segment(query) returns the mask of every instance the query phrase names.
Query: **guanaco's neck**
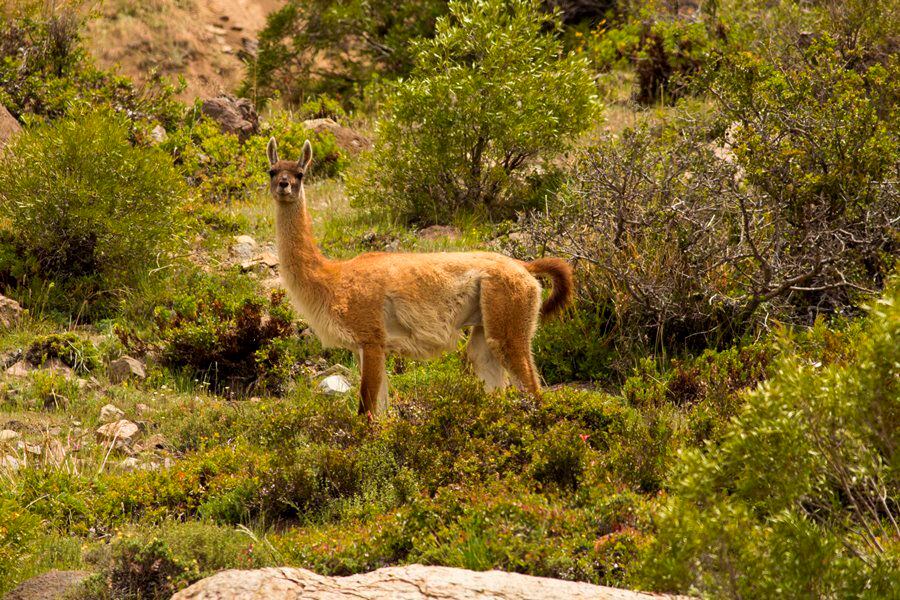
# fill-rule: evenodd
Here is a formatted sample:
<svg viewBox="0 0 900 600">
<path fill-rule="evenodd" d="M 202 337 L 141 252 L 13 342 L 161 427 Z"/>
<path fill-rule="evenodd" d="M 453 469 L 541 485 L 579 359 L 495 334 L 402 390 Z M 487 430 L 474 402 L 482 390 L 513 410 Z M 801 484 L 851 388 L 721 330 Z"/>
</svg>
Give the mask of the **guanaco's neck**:
<svg viewBox="0 0 900 600">
<path fill-rule="evenodd" d="M 298 279 L 308 281 L 317 279 L 318 274 L 328 261 L 317 247 L 313 234 L 311 219 L 306 208 L 305 192 L 301 189 L 299 201 L 293 202 L 276 202 L 276 232 L 279 257 L 282 267 Z"/>
</svg>

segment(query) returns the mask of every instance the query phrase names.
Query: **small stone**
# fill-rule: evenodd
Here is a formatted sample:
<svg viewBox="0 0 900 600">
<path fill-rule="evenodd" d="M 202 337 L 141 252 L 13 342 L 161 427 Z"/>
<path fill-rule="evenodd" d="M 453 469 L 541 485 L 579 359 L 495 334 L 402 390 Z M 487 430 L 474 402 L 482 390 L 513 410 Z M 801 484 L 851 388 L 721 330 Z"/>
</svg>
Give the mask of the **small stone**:
<svg viewBox="0 0 900 600">
<path fill-rule="evenodd" d="M 7 429 L 0 431 L 0 443 L 8 443 L 17 439 L 21 436 L 19 433 L 12 430 Z"/>
<path fill-rule="evenodd" d="M 264 252 L 256 257 L 256 260 L 268 267 L 272 269 L 277 268 L 279 264 L 279 259 L 274 253 L 270 252 Z"/>
<path fill-rule="evenodd" d="M 350 369 L 340 363 L 336 363 L 317 375 L 321 377 L 326 377 L 332 375 L 341 375 L 345 377 L 350 377 L 351 373 Z"/>
<path fill-rule="evenodd" d="M 442 225 L 434 225 L 419 231 L 417 235 L 422 239 L 429 240 L 435 240 L 440 238 L 455 239 L 459 238 L 460 234 L 459 230 L 455 227 Z"/>
<path fill-rule="evenodd" d="M 125 415 L 124 411 L 112 404 L 105 404 L 100 411 L 100 423 L 108 423 L 121 420 Z"/>
<path fill-rule="evenodd" d="M 139 427 L 134 423 L 124 419 L 103 425 L 96 430 L 98 437 L 108 440 L 117 439 L 127 442 L 133 439 L 139 431 Z"/>
<path fill-rule="evenodd" d="M 141 361 L 128 356 L 124 356 L 110 363 L 109 368 L 109 373 L 110 381 L 115 384 L 131 379 L 144 380 L 146 376 L 144 365 Z"/>
<path fill-rule="evenodd" d="M 140 414 L 144 414 L 148 412 L 150 410 L 149 406 L 143 403 L 138 403 L 135 407 L 136 411 Z"/>
<path fill-rule="evenodd" d="M 150 133 L 150 137 L 157 143 L 162 143 L 166 141 L 168 136 L 166 130 L 161 124 L 157 124 Z"/>
<path fill-rule="evenodd" d="M 331 375 L 324 378 L 318 385 L 318 390 L 326 395 L 341 395 L 351 391 L 351 385 L 345 377 L 341 375 Z"/>
<path fill-rule="evenodd" d="M 0 460 L 0 467 L 11 471 L 15 471 L 20 468 L 20 464 L 19 460 L 15 457 L 10 455 L 4 455 Z"/>
<path fill-rule="evenodd" d="M 6 370 L 6 374 L 13 377 L 26 377 L 32 369 L 31 368 L 28 363 L 23 360 L 20 360 L 11 366 Z"/>
<path fill-rule="evenodd" d="M 42 455 L 42 449 L 40 445 L 34 444 L 30 444 L 23 441 L 19 441 L 16 445 L 17 449 L 24 452 L 35 455 Z"/>
<path fill-rule="evenodd" d="M 246 261 L 249 261 L 252 257 L 258 245 L 256 241 L 251 236 L 245 235 L 238 236 L 235 236 L 234 241 L 230 249 L 233 256 Z"/>
<path fill-rule="evenodd" d="M 8 328 L 12 326 L 21 319 L 25 312 L 18 302 L 4 296 L 0 295 L 0 329 Z"/>
<path fill-rule="evenodd" d="M 132 457 L 127 457 L 118 464 L 120 469 L 127 471 L 132 471 L 139 467 L 139 462 L 136 458 Z"/>
<path fill-rule="evenodd" d="M 72 368 L 67 365 L 57 358 L 51 358 L 44 363 L 41 368 L 55 374 L 63 377 L 66 379 L 71 379 L 75 378 L 75 374 Z"/>
</svg>

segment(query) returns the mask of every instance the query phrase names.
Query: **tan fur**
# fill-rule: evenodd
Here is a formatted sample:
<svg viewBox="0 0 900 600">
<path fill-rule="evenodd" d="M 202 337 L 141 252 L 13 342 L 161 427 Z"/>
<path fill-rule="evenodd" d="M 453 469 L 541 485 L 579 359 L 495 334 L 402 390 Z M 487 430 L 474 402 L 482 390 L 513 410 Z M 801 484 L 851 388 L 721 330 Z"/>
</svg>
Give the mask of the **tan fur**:
<svg viewBox="0 0 900 600">
<path fill-rule="evenodd" d="M 482 252 L 442 253 L 366 253 L 344 262 L 326 259 L 315 244 L 302 181 L 313 155 L 308 141 L 304 146 L 303 156 L 298 162 L 278 160 L 274 138 L 267 149 L 271 166 L 271 191 L 277 205 L 276 232 L 283 281 L 299 313 L 325 346 L 348 348 L 358 354 L 362 376 L 360 411 L 371 415 L 381 412 L 387 404 L 386 354 L 392 353 L 415 358 L 428 358 L 456 348 L 464 328 L 472 327 L 466 355 L 489 390 L 506 387 L 508 372 L 517 386 L 535 395 L 540 395 L 539 377 L 532 358 L 531 345 L 541 311 L 541 286 L 536 276 L 550 276 L 554 282 L 554 291 L 544 306 L 548 313 L 559 309 L 572 297 L 571 269 L 559 258 L 527 263 L 494 253 Z"/>
</svg>

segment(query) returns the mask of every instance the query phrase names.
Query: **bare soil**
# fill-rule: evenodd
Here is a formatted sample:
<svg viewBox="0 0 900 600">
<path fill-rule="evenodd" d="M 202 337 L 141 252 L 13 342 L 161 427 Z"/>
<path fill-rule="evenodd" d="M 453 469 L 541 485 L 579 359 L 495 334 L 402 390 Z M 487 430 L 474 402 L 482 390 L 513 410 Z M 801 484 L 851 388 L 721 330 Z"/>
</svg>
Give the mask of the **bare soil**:
<svg viewBox="0 0 900 600">
<path fill-rule="evenodd" d="M 154 70 L 175 80 L 183 76 L 187 85 L 180 98 L 187 101 L 235 91 L 244 74 L 243 60 L 254 53 L 258 33 L 265 25 L 267 15 L 284 4 L 284 0 L 147 0 L 137 3 L 127 0 L 103 0 L 94 12 L 96 17 L 89 22 L 85 37 L 88 47 L 100 66 L 109 67 L 118 66 L 120 72 L 139 81 L 146 80 Z"/>
</svg>

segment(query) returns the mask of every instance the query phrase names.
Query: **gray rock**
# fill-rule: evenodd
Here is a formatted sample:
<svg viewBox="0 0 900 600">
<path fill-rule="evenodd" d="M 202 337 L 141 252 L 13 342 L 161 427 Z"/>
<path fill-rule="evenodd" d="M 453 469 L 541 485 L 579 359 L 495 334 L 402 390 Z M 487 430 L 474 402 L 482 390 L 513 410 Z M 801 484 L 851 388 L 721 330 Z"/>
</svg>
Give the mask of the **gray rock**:
<svg viewBox="0 0 900 600">
<path fill-rule="evenodd" d="M 0 443 L 8 443 L 12 441 L 17 440 L 21 435 L 17 432 L 9 429 L 5 429 L 0 432 Z"/>
<path fill-rule="evenodd" d="M 21 319 L 25 312 L 18 302 L 4 296 L 0 295 L 0 329 L 5 329 L 11 327 Z M 2 148 L 2 141 L 0 141 L 0 148 Z M 4 110 L 1 105 L 0 110 Z"/>
<path fill-rule="evenodd" d="M 157 124 L 150 133 L 150 137 L 157 143 L 164 143 L 167 139 L 167 131 L 161 124 Z"/>
<path fill-rule="evenodd" d="M 30 365 L 25 360 L 20 360 L 11 366 L 6 370 L 6 374 L 13 377 L 26 377 L 30 373 L 32 369 Z"/>
<path fill-rule="evenodd" d="M 266 598 L 272 600 L 338 600 L 344 598 L 363 598 L 371 600 L 429 600 L 438 598 L 448 600 L 502 599 L 507 600 L 658 600 L 680 598 L 675 596 L 636 592 L 591 584 L 496 571 L 476 572 L 463 569 L 437 566 L 409 565 L 383 568 L 372 572 L 342 577 L 325 577 L 300 568 L 269 568 L 254 570 L 227 570 L 202 580 L 175 594 L 171 600 L 235 600 L 247 598 Z"/>
<path fill-rule="evenodd" d="M 84 571 L 65 571 L 51 570 L 28 580 L 19 585 L 4 596 L 4 600 L 60 600 L 69 596 L 84 579 L 91 574 Z"/>
<path fill-rule="evenodd" d="M 137 435 L 139 431 L 138 425 L 126 419 L 122 419 L 101 426 L 96 431 L 98 438 L 102 441 L 110 441 L 114 439 L 120 440 L 127 443 L 134 439 Z"/>
<path fill-rule="evenodd" d="M 343 376 L 338 374 L 326 376 L 317 386 L 318 391 L 327 395 L 342 395 L 349 392 L 352 388 L 350 382 Z"/>
<path fill-rule="evenodd" d="M 223 132 L 237 135 L 241 142 L 258 132 L 259 119 L 251 101 L 244 98 L 236 98 L 226 95 L 205 100 L 202 105 L 201 110 L 205 115 L 217 122 Z"/>
<path fill-rule="evenodd" d="M 0 105 L 0 154 L 2 150 L 13 137 L 22 130 L 21 126 L 15 118 L 10 114 L 6 108 Z"/>
<path fill-rule="evenodd" d="M 445 238 L 453 240 L 458 239 L 460 235 L 460 231 L 456 227 L 441 225 L 433 225 L 417 232 L 418 237 L 425 240 L 437 240 L 435 239 Z"/>
<path fill-rule="evenodd" d="M 21 466 L 19 460 L 15 457 L 11 455 L 7 455 L 0 457 L 0 469 L 5 469 L 11 471 L 17 471 Z"/>
<path fill-rule="evenodd" d="M 328 118 L 320 118 L 303 121 L 304 127 L 317 133 L 321 133 L 326 132 L 331 134 L 339 148 L 350 154 L 355 154 L 372 147 L 371 141 L 350 128 L 341 125 L 332 119 Z"/>
<path fill-rule="evenodd" d="M 108 423 L 121 420 L 125 415 L 124 411 L 112 404 L 105 404 L 100 411 L 100 423 Z"/>
<path fill-rule="evenodd" d="M 142 380 L 146 378 L 146 374 L 144 364 L 139 360 L 128 356 L 124 356 L 111 362 L 109 366 L 109 377 L 111 382 L 115 384 L 132 379 Z"/>
<path fill-rule="evenodd" d="M 118 466 L 121 470 L 128 471 L 133 471 L 139 467 L 139 462 L 136 458 L 132 457 L 127 457 L 121 461 Z"/>
<path fill-rule="evenodd" d="M 250 235 L 240 235 L 234 237 L 234 242 L 230 248 L 231 254 L 237 258 L 247 261 L 250 261 L 253 256 L 258 245 L 256 241 Z"/>
</svg>

